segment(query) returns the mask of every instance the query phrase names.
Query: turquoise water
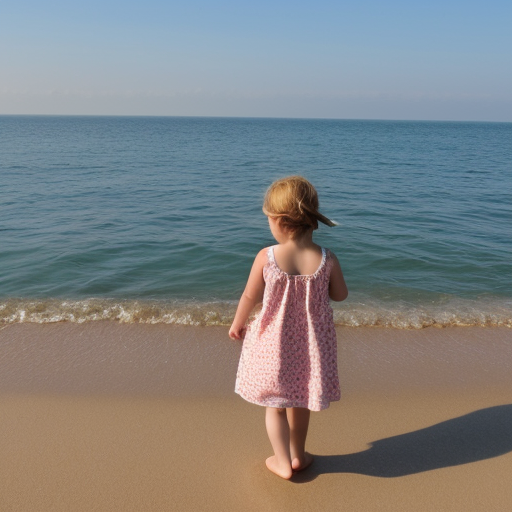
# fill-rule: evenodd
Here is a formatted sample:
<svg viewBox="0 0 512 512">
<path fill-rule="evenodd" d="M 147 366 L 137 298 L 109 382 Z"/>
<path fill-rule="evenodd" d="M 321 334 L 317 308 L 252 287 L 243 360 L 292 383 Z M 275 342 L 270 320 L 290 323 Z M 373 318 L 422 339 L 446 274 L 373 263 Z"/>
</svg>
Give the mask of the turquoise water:
<svg viewBox="0 0 512 512">
<path fill-rule="evenodd" d="M 196 323 L 229 323 L 257 250 L 273 242 L 260 206 L 266 188 L 274 179 L 291 174 L 303 174 L 318 188 L 322 213 L 342 224 L 337 228 L 320 227 L 315 240 L 336 252 L 345 273 L 351 296 L 334 310 L 338 324 L 414 327 L 429 325 L 512 325 L 512 123 L 473 123 L 271 119 L 0 116 L 0 318 L 2 322 L 74 320 L 117 318 L 124 321 Z"/>
</svg>

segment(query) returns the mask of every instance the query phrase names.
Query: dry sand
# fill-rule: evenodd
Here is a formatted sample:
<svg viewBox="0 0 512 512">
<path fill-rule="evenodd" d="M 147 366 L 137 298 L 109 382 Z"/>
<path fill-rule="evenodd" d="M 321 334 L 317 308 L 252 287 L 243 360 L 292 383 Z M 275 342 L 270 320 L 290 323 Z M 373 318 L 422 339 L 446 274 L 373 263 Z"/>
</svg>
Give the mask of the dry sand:
<svg viewBox="0 0 512 512">
<path fill-rule="evenodd" d="M 227 328 L 131 325 L 93 321 L 82 325 L 67 323 L 47 325 L 17 324 L 0 329 L 0 511 L 9 511 L 160 511 L 419 511 L 512 511 L 512 330 L 504 328 L 462 328 L 411 330 L 344 328 L 338 329 L 342 400 L 325 411 L 312 414 L 308 448 L 316 457 L 314 464 L 287 483 L 266 470 L 264 461 L 271 451 L 265 432 L 262 408 L 247 403 L 232 392 L 240 346 L 227 338 Z"/>
</svg>

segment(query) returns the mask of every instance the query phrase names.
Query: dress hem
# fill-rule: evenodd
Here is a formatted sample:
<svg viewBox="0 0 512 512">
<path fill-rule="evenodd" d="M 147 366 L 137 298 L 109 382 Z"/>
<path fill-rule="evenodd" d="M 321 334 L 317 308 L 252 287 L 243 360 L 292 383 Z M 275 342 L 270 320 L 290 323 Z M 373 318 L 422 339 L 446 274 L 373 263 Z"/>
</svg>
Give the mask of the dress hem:
<svg viewBox="0 0 512 512">
<path fill-rule="evenodd" d="M 332 402 L 340 401 L 341 398 L 330 400 L 323 402 L 319 408 L 312 408 L 308 405 L 306 405 L 302 402 L 298 402 L 282 400 L 282 403 L 278 404 L 279 400 L 277 400 L 271 404 L 260 401 L 253 400 L 249 399 L 242 395 L 242 393 L 235 388 L 235 393 L 248 402 L 257 405 L 264 407 L 281 408 L 304 408 L 314 412 L 318 412 L 324 410 L 328 408 Z"/>
</svg>

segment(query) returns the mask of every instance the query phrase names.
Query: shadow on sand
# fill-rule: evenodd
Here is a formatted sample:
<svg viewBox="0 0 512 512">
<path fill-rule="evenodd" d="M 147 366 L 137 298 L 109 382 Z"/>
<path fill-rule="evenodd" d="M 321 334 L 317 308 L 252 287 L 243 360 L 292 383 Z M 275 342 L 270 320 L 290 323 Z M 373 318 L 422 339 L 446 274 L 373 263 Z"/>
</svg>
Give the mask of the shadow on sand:
<svg viewBox="0 0 512 512">
<path fill-rule="evenodd" d="M 338 473 L 352 473 L 386 478 L 399 477 L 437 469 L 460 465 L 496 457 L 512 451 L 512 405 L 504 405 L 484 409 L 416 431 L 372 442 L 369 449 L 362 452 L 344 455 L 315 456 L 314 463 L 301 473 L 294 475 L 292 482 L 301 483 L 312 481 L 321 474 Z"/>
</svg>

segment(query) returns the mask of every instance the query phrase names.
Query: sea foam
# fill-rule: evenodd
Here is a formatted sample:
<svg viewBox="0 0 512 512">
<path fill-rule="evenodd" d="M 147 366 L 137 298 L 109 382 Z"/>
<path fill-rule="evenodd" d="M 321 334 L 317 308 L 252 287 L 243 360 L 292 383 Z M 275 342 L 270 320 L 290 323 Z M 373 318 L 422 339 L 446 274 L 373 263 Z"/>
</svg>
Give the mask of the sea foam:
<svg viewBox="0 0 512 512">
<path fill-rule="evenodd" d="M 10 299 L 0 302 L 0 324 L 25 323 L 84 322 L 108 320 L 124 323 L 169 324 L 199 326 L 209 326 L 214 325 L 229 326 L 233 319 L 236 309 L 236 302 L 232 301 L 150 301 L 92 298 L 84 300 L 34 299 Z M 362 327 L 369 326 L 405 329 L 419 329 L 432 326 L 438 327 L 457 326 L 483 326 L 490 327 L 501 326 L 512 327 L 512 302 L 498 299 L 489 299 L 481 302 L 459 299 L 453 299 L 442 304 L 410 304 L 403 302 L 386 303 L 353 301 L 333 305 L 334 324 L 341 326 Z"/>
</svg>

